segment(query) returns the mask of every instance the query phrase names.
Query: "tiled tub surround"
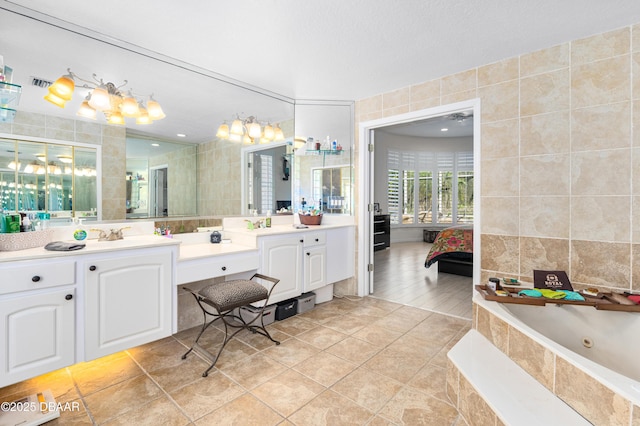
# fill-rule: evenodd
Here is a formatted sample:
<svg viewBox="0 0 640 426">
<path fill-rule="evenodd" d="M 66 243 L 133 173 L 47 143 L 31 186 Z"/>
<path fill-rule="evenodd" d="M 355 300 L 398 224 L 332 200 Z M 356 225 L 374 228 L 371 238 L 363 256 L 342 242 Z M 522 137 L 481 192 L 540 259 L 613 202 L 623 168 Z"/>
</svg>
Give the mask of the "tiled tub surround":
<svg viewBox="0 0 640 426">
<path fill-rule="evenodd" d="M 640 386 L 637 356 L 640 351 L 638 339 L 632 337 L 632 330 L 638 330 L 640 315 L 633 313 L 596 311 L 593 307 L 550 305 L 545 307 L 527 306 L 512 306 L 484 300 L 477 294 L 474 300 L 473 327 L 501 351 L 550 391 L 595 425 L 612 425 L 635 426 L 640 425 Z M 448 393 L 453 401 L 459 393 L 472 400 L 491 415 L 491 401 L 485 401 L 461 373 L 459 382 L 455 379 L 458 375 L 453 364 L 449 363 L 448 379 L 449 383 Z M 577 352 L 589 353 L 587 349 L 580 349 L 583 336 L 592 339 L 594 351 L 601 351 L 603 358 L 622 369 L 627 369 L 624 374 L 635 375 L 636 379 L 617 373 L 571 350 L 572 345 Z M 555 335 L 568 341 L 565 347 L 527 325 L 525 321 L 541 321 L 547 314 L 555 320 Z M 603 336 L 595 336 L 597 323 L 607 323 L 606 327 L 601 327 Z M 595 318 L 601 314 L 614 316 L 609 321 Z M 572 322 L 577 326 L 579 331 L 568 329 Z M 523 316 L 524 321 L 517 317 L 519 313 Z M 607 334 L 613 338 L 606 342 Z"/>
</svg>

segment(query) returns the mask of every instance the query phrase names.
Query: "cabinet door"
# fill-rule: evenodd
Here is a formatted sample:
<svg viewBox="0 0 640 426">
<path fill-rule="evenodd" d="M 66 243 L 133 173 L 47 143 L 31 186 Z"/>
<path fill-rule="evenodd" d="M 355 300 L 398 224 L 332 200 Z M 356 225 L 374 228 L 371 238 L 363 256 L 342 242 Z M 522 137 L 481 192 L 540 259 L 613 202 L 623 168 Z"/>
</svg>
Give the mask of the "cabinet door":
<svg viewBox="0 0 640 426">
<path fill-rule="evenodd" d="M 150 254 L 109 258 L 87 259 L 84 265 L 86 277 L 85 296 L 86 300 L 85 319 L 85 359 L 89 360 L 166 337 L 171 334 L 172 291 L 171 266 L 171 253 L 163 251 Z"/>
<path fill-rule="evenodd" d="M 326 285 L 327 284 L 326 273 L 326 247 L 324 246 L 304 248 L 304 282 L 303 291 L 306 292 L 312 291 Z"/>
<path fill-rule="evenodd" d="M 73 364 L 75 360 L 75 291 L 71 289 L 28 295 L 0 300 L 0 341 L 3 347 L 0 351 L 0 387 L 17 382 Z"/>
<path fill-rule="evenodd" d="M 293 237 L 287 237 L 261 238 L 260 244 L 261 250 L 261 268 L 260 272 L 266 275 L 280 280 L 270 298 L 269 303 L 274 303 L 291 298 L 299 296 L 302 292 L 302 248 L 304 240 L 300 235 Z"/>
</svg>

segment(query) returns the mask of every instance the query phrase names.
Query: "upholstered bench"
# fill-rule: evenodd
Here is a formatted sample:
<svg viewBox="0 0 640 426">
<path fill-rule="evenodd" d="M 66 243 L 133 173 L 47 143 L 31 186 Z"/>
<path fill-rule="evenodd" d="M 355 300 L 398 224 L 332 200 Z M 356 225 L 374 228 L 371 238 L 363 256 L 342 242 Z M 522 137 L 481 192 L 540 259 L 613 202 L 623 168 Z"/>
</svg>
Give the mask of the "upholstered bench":
<svg viewBox="0 0 640 426">
<path fill-rule="evenodd" d="M 263 335 L 278 345 L 280 342 L 273 339 L 265 327 L 262 316 L 264 309 L 268 304 L 269 298 L 279 280 L 271 277 L 256 273 L 248 280 L 232 280 L 214 284 L 207 286 L 196 292 L 184 287 L 188 291 L 194 296 L 203 313 L 203 322 L 202 327 L 192 346 L 181 358 L 185 359 L 190 352 L 195 350 L 209 360 L 212 364 L 203 372 L 203 377 L 207 376 L 209 371 L 214 367 L 224 348 L 229 341 L 242 330 L 246 329 Z M 214 355 L 197 343 L 207 328 L 220 319 L 224 325 L 225 337 L 216 355 Z M 259 308 L 256 316 L 249 321 L 245 321 L 241 315 L 236 314 L 238 308 L 262 301 L 265 303 Z M 266 281 L 271 283 L 270 288 L 266 288 L 260 281 Z M 231 333 L 229 329 L 238 329 Z"/>
</svg>

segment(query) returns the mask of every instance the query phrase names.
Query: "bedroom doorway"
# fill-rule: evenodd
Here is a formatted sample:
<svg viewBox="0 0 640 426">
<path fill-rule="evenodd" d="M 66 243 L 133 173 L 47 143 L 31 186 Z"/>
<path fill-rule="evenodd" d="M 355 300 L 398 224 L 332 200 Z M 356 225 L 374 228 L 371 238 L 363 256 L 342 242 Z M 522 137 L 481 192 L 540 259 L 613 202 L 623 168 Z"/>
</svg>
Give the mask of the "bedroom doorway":
<svg viewBox="0 0 640 426">
<path fill-rule="evenodd" d="M 434 137 L 420 134 L 420 127 L 430 124 L 440 132 L 442 128 L 455 126 L 442 124 L 458 114 L 470 115 L 476 117 L 471 127 L 473 165 L 472 180 L 473 192 L 479 195 L 480 132 L 480 101 L 477 99 L 366 122 L 360 124 L 359 132 L 360 140 L 370 149 L 360 149 L 360 183 L 361 181 L 360 211 L 365 213 L 359 216 L 358 224 L 363 236 L 359 241 L 358 275 L 359 295 L 376 294 L 376 272 L 383 278 L 391 269 L 396 283 L 398 296 L 403 293 L 405 298 L 412 298 L 402 283 L 416 278 L 407 277 L 406 267 L 412 262 L 418 264 L 417 279 L 424 281 L 426 273 L 433 276 L 433 267 L 430 271 L 424 268 L 424 260 L 428 251 L 426 244 L 415 234 L 427 225 L 440 220 L 433 215 L 446 216 L 442 222 L 453 222 L 464 213 L 439 208 L 437 203 L 445 200 L 428 199 L 415 200 L 415 208 L 409 208 L 402 204 L 411 201 L 411 193 L 394 206 L 380 199 L 380 188 L 376 189 L 376 177 L 390 180 L 387 164 L 387 154 L 390 148 L 383 143 L 383 133 L 405 133 L 407 137 L 421 138 Z M 406 240 L 411 244 L 391 244 L 391 248 L 378 252 L 378 265 L 376 265 L 376 252 L 374 248 L 374 206 L 383 213 L 389 213 L 395 217 L 396 240 Z M 480 202 L 479 197 L 473 197 L 471 219 L 474 224 L 479 222 Z M 479 277 L 479 261 L 475 261 L 473 268 L 473 280 L 466 279 L 465 292 L 469 292 L 472 285 Z M 397 180 L 400 194 L 403 188 L 408 191 L 407 182 L 401 177 Z M 474 252 L 473 257 L 479 259 L 479 242 L 474 238 Z M 420 154 L 409 155 L 407 161 L 419 161 Z M 381 294 L 390 291 L 380 286 Z M 412 175 L 406 173 L 403 177 L 413 179 Z M 376 153 L 385 158 L 381 162 Z M 446 278 L 455 280 L 455 276 L 447 276 Z M 382 192 L 385 196 L 388 189 L 384 188 Z M 404 278 L 399 278 L 401 270 Z M 407 239 L 409 232 L 414 234 Z M 405 258 L 414 260 L 406 262 Z"/>
</svg>

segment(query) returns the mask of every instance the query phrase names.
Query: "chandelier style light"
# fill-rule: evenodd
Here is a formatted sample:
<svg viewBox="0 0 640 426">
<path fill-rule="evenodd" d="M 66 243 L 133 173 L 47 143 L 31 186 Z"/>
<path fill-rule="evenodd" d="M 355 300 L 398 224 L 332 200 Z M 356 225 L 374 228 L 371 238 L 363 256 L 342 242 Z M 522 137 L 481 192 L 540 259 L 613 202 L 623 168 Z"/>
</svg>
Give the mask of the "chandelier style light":
<svg viewBox="0 0 640 426">
<path fill-rule="evenodd" d="M 274 141 L 279 141 L 284 140 L 284 135 L 279 125 L 272 126 L 270 122 L 263 125 L 259 123 L 256 117 L 250 116 L 246 118 L 241 118 L 238 114 L 233 121 L 230 126 L 225 122 L 219 126 L 216 135 L 219 139 L 229 140 L 237 142 L 242 142 L 246 144 L 253 144 L 257 141 L 260 143 L 268 143 Z"/>
<path fill-rule="evenodd" d="M 64 108 L 66 103 L 71 100 L 75 87 L 87 88 L 91 90 L 82 103 L 77 113 L 78 116 L 95 120 L 97 115 L 97 111 L 101 111 L 109 124 L 125 125 L 125 117 L 135 118 L 137 124 L 149 124 L 156 120 L 163 119 L 165 115 L 159 103 L 153 99 L 153 95 L 149 96 L 146 104 L 129 90 L 125 93 L 121 92 L 122 88 L 128 84 L 126 79 L 122 85 L 118 86 L 110 82 L 105 83 L 102 79 L 97 79 L 96 74 L 92 74 L 94 81 L 87 80 L 79 77 L 67 68 L 68 74 L 60 77 L 48 88 L 48 93 L 44 99 L 59 107 Z"/>
</svg>

